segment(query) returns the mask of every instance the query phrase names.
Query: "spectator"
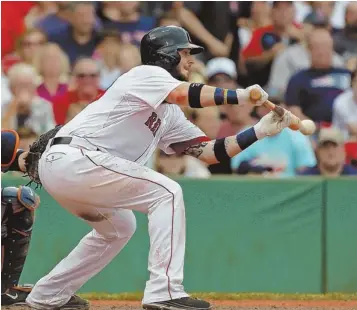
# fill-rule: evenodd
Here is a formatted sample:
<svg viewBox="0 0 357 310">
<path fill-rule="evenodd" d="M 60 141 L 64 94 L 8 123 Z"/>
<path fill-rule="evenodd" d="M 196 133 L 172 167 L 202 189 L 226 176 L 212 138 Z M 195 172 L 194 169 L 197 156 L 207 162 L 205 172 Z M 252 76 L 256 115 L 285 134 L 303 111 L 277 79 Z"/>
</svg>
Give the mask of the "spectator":
<svg viewBox="0 0 357 310">
<path fill-rule="evenodd" d="M 139 46 L 142 38 L 148 31 L 155 27 L 155 19 L 152 17 L 142 16 L 139 9 L 140 5 L 140 1 L 119 1 L 113 2 L 109 1 L 105 1 L 103 4 L 103 8 L 101 14 L 102 21 L 104 29 L 113 29 L 118 30 L 121 34 L 122 41 L 125 43 L 131 43 L 137 46 Z"/>
<path fill-rule="evenodd" d="M 141 64 L 141 58 L 140 53 L 138 49 L 135 45 L 129 44 L 124 44 L 121 46 L 120 53 L 120 65 L 121 73 L 123 74 L 127 72 L 131 69 Z"/>
<path fill-rule="evenodd" d="M 157 27 L 158 26 L 167 26 L 174 25 L 172 26 L 182 27 L 181 23 L 176 19 L 175 15 L 169 12 L 164 14 L 158 19 Z"/>
<path fill-rule="evenodd" d="M 11 101 L 12 97 L 11 90 L 10 92 L 9 86 L 8 79 L 2 72 L 1 75 L 1 107 L 5 106 L 6 105 Z"/>
<path fill-rule="evenodd" d="M 24 18 L 34 4 L 33 1 L 19 1 L 15 3 L 12 1 L 2 1 L 1 4 L 1 56 L 2 60 L 6 55 L 13 53 L 15 48 L 16 40 L 26 31 L 26 27 L 24 22 Z M 14 4 L 17 7 L 14 10 Z M 6 71 L 3 66 L 2 70 Z"/>
<path fill-rule="evenodd" d="M 274 1 L 272 9 L 272 24 L 268 26 L 259 28 L 254 31 L 251 40 L 242 53 L 250 79 L 251 84 L 255 83 L 266 86 L 270 73 L 272 62 L 278 53 L 282 52 L 287 46 L 298 42 L 303 39 L 303 33 L 300 26 L 294 23 L 294 6 L 292 2 L 284 1 Z"/>
<path fill-rule="evenodd" d="M 333 27 L 331 23 L 332 23 L 332 15 L 334 11 L 335 3 L 334 1 L 313 1 L 311 5 L 312 9 L 312 11 L 305 17 L 304 22 L 305 23 L 310 23 L 312 24 L 317 22 L 320 21 L 325 24 L 326 22 L 326 25 L 329 31 L 333 34 L 338 33 L 339 29 Z"/>
<path fill-rule="evenodd" d="M 200 45 L 204 45 L 209 53 L 216 57 L 222 56 L 223 57 L 227 57 L 229 53 L 229 48 L 225 43 L 218 39 L 212 34 L 207 30 L 203 24 L 195 14 L 195 13 L 190 10 L 184 2 L 180 1 L 173 1 L 171 7 L 170 12 L 189 33 L 200 42 Z"/>
<path fill-rule="evenodd" d="M 50 37 L 54 37 L 62 32 L 66 31 L 70 24 L 71 12 L 70 7 L 72 2 L 62 1 L 57 1 L 57 11 L 50 14 L 39 20 L 35 23 L 35 27 L 42 30 L 44 32 Z"/>
<path fill-rule="evenodd" d="M 74 81 L 73 90 L 69 90 L 64 94 L 56 97 L 53 102 L 53 106 L 55 118 L 57 124 L 63 124 L 71 119 L 85 107 L 102 95 L 105 92 L 99 88 L 99 68 L 97 62 L 90 58 L 79 58 L 75 64 L 73 70 L 73 77 Z"/>
<path fill-rule="evenodd" d="M 35 28 L 35 25 L 40 21 L 51 14 L 52 14 L 56 13 L 58 9 L 58 5 L 59 1 L 36 1 L 24 19 L 27 29 Z"/>
<path fill-rule="evenodd" d="M 95 56 L 98 60 L 100 68 L 100 86 L 102 89 L 106 89 L 121 75 L 120 62 L 121 64 L 120 54 L 122 45 L 120 40 L 119 33 L 115 30 L 109 31 L 104 32 L 102 36 L 103 38 L 96 51 Z"/>
<path fill-rule="evenodd" d="M 345 140 L 353 140 L 357 141 L 357 67 L 352 75 L 352 87 L 337 97 L 335 100 L 333 108 L 333 126 L 339 129 L 343 133 Z"/>
<path fill-rule="evenodd" d="M 231 163 L 232 170 L 235 172 L 244 174 L 252 172 L 256 173 L 258 172 L 266 175 L 278 177 L 291 177 L 296 175 L 298 171 L 306 167 L 310 167 L 316 165 L 316 160 L 312 146 L 307 136 L 302 135 L 299 131 L 293 131 L 289 129 L 284 129 L 279 135 L 268 137 L 253 144 L 253 145 L 236 156 L 232 158 Z M 263 106 L 258 109 L 260 109 L 259 113 L 265 115 L 269 111 Z"/>
<path fill-rule="evenodd" d="M 308 37 L 308 46 L 311 57 L 311 67 L 301 71 L 292 76 L 289 82 L 285 96 L 285 102 L 293 113 L 302 119 L 307 117 L 318 123 L 325 123 L 329 124 L 332 120 L 332 114 L 333 102 L 335 98 L 350 86 L 350 73 L 346 68 L 332 66 L 333 46 L 332 38 L 329 32 L 324 29 L 317 29 Z"/>
<path fill-rule="evenodd" d="M 314 21 L 314 24 L 304 26 L 304 40 L 298 43 L 288 47 L 283 51 L 277 55 L 273 62 L 270 76 L 268 84 L 268 89 L 269 95 L 279 100 L 283 100 L 287 85 L 291 77 L 300 70 L 307 69 L 311 66 L 311 55 L 310 57 L 306 41 L 308 36 L 318 28 L 325 27 L 326 25 L 321 24 L 317 21 Z M 344 62 L 341 56 L 334 52 L 332 62 L 333 67 L 340 67 L 344 66 Z"/>
<path fill-rule="evenodd" d="M 9 68 L 13 65 L 20 62 L 26 63 L 32 65 L 34 64 L 35 55 L 38 53 L 40 48 L 47 42 L 47 38 L 45 34 L 41 31 L 37 29 L 32 29 L 25 32 L 23 36 L 19 39 L 17 48 L 16 52 L 5 56 L 2 61 L 3 69 L 6 75 Z"/>
<path fill-rule="evenodd" d="M 91 57 L 100 41 L 100 37 L 94 28 L 95 26 L 95 13 L 94 4 L 91 2 L 80 1 L 71 3 L 70 8 L 71 12 L 70 17 L 70 26 L 65 30 L 60 33 L 50 36 L 49 40 L 59 45 L 68 55 L 71 64 L 74 64 L 77 58 L 82 57 Z"/>
<path fill-rule="evenodd" d="M 22 127 L 27 127 L 31 128 L 39 135 L 46 132 L 54 127 L 53 111 L 50 103 L 36 95 L 36 82 L 37 74 L 34 68 L 27 64 L 20 63 L 13 66 L 9 71 L 8 75 L 10 88 L 12 93 L 13 99 L 4 109 L 2 117 L 2 127 L 16 130 Z"/>
<path fill-rule="evenodd" d="M 38 73 L 42 76 L 42 84 L 38 85 L 37 91 L 38 95 L 43 98 L 50 102 L 53 102 L 54 98 L 59 95 L 64 94 L 67 90 L 67 84 L 68 76 L 70 69 L 69 64 L 69 60 L 67 56 L 61 49 L 57 44 L 52 43 L 48 43 L 38 52 L 36 59 L 36 65 Z"/>
<path fill-rule="evenodd" d="M 207 84 L 211 86 L 230 89 L 235 89 L 239 88 L 237 81 L 237 73 L 235 63 L 227 58 L 219 57 L 210 60 L 207 64 L 206 69 Z M 241 125 L 246 126 L 245 121 L 250 122 L 250 117 L 245 118 L 246 114 L 242 111 L 248 110 L 248 116 L 254 106 L 247 105 L 242 107 L 237 105 L 225 105 L 219 107 L 222 118 L 224 118 L 220 124 L 219 128 L 215 133 L 215 137 L 220 138 L 236 134 L 236 133 L 242 129 Z M 244 115 L 244 120 L 240 119 Z M 244 124 L 241 124 L 242 120 Z"/>
<path fill-rule="evenodd" d="M 226 137 L 224 136 L 235 135 L 244 125 L 245 121 L 249 122 L 250 118 L 249 114 L 253 107 L 248 105 L 242 107 L 233 105 L 225 105 L 218 108 L 209 108 L 213 110 L 210 114 L 210 120 L 205 122 L 206 114 L 202 114 L 203 111 L 195 111 L 196 115 L 196 124 L 208 134 L 212 139 Z M 207 84 L 211 86 L 230 89 L 234 89 L 238 88 L 237 81 L 237 73 L 235 63 L 230 59 L 222 57 L 212 58 L 207 64 L 206 71 Z M 224 162 L 209 166 L 210 172 L 214 174 L 231 174 L 230 160 Z M 249 110 L 247 118 L 246 119 L 244 111 Z M 219 115 L 221 116 L 221 120 L 219 119 Z"/>
<path fill-rule="evenodd" d="M 157 153 L 155 165 L 155 170 L 163 174 L 171 176 L 171 177 L 180 176 L 196 178 L 209 178 L 211 174 L 205 165 L 198 159 L 191 156 L 184 155 L 180 154 L 168 155 L 162 151 L 158 151 Z"/>
<path fill-rule="evenodd" d="M 244 49 L 248 44 L 251 41 L 253 32 L 257 29 L 271 25 L 271 7 L 267 1 L 252 1 L 250 9 L 250 18 L 239 18 L 236 22 L 239 26 L 238 31 L 238 35 L 241 48 Z"/>
<path fill-rule="evenodd" d="M 20 140 L 19 145 L 19 149 L 21 149 L 25 151 L 29 151 L 29 146 L 34 142 L 35 142 L 38 137 L 38 135 L 30 128 L 26 127 L 22 127 L 17 130 Z"/>
<path fill-rule="evenodd" d="M 331 127 L 321 129 L 318 139 L 318 144 L 316 152 L 317 153 L 318 163 L 316 166 L 306 169 L 299 173 L 301 175 L 319 175 L 331 177 L 336 177 L 342 175 L 357 175 L 357 170 L 351 166 L 345 163 L 345 158 L 344 141 L 342 133 L 335 128 Z"/>
<path fill-rule="evenodd" d="M 346 6 L 345 19 L 345 28 L 334 36 L 334 47 L 337 52 L 343 56 L 346 62 L 351 58 L 357 59 L 357 2 L 352 1 Z"/>
</svg>

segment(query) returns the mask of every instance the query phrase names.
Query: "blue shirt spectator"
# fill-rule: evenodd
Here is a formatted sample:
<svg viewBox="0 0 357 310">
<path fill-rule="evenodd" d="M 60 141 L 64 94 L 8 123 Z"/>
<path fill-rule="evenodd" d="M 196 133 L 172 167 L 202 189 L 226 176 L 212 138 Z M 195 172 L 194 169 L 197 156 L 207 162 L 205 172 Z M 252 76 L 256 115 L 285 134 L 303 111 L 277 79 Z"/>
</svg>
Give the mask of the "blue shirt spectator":
<svg viewBox="0 0 357 310">
<path fill-rule="evenodd" d="M 52 37 L 57 35 L 64 31 L 66 31 L 69 25 L 69 22 L 65 19 L 61 18 L 58 14 L 50 14 L 44 18 L 39 21 L 36 25 L 36 27 L 46 33 L 48 37 L 49 36 Z"/>
<path fill-rule="evenodd" d="M 97 46 L 100 42 L 100 36 L 93 30 L 89 37 L 90 39 L 84 43 L 78 42 L 73 34 L 74 29 L 70 25 L 67 29 L 60 34 L 55 36 L 52 39 L 51 36 L 48 40 L 58 44 L 67 55 L 69 59 L 72 66 L 78 58 L 85 57 L 92 57 L 95 50 Z"/>
<path fill-rule="evenodd" d="M 95 25 L 95 12 L 93 4 L 90 2 L 75 2 L 71 4 L 70 21 L 71 25 L 57 34 L 50 36 L 48 40 L 56 43 L 65 51 L 69 58 L 72 65 L 78 57 L 91 57 L 101 39 L 94 29 Z"/>
<path fill-rule="evenodd" d="M 333 126 L 329 128 L 322 128 L 319 133 L 318 140 L 318 144 L 316 150 L 318 160 L 318 164 L 313 167 L 305 169 L 299 172 L 299 175 L 320 175 L 332 177 L 336 177 L 342 175 L 357 176 L 357 169 L 345 163 L 346 154 L 345 153 L 343 133 Z"/>
<path fill-rule="evenodd" d="M 301 118 L 307 117 L 318 123 L 326 122 L 331 124 L 332 118 L 333 102 L 337 96 L 350 87 L 351 77 L 351 72 L 344 68 L 336 68 L 332 66 L 333 62 L 333 43 L 331 35 L 326 29 L 314 29 L 310 35 L 307 42 L 311 60 L 311 68 L 300 71 L 290 78 L 285 96 L 285 102 L 293 113 Z"/>
<path fill-rule="evenodd" d="M 292 76 L 288 84 L 285 99 L 286 104 L 289 106 L 299 106 L 304 114 L 316 122 L 331 122 L 332 120 L 333 103 L 336 97 L 349 88 L 351 72 L 344 68 L 318 69 L 311 69 L 303 70 Z"/>
<path fill-rule="evenodd" d="M 237 171 L 242 163 L 246 166 L 248 161 L 250 167 L 260 168 L 258 170 L 253 168 L 252 172 L 265 170 L 263 168 L 272 175 L 282 177 L 290 177 L 295 176 L 298 170 L 316 165 L 316 160 L 312 146 L 308 138 L 297 131 L 293 131 L 289 129 L 284 129 L 281 133 L 275 136 L 265 138 L 256 142 L 251 146 L 232 158 L 231 165 L 233 171 Z"/>
<path fill-rule="evenodd" d="M 156 23 L 155 18 L 146 16 L 142 16 L 139 11 L 140 1 L 121 1 L 119 2 L 111 2 L 103 3 L 103 8 L 100 16 L 102 20 L 103 28 L 108 29 L 114 29 L 119 31 L 121 35 L 121 38 L 124 43 L 131 43 L 137 46 L 139 46 L 142 38 L 148 31 L 155 27 Z"/>
</svg>

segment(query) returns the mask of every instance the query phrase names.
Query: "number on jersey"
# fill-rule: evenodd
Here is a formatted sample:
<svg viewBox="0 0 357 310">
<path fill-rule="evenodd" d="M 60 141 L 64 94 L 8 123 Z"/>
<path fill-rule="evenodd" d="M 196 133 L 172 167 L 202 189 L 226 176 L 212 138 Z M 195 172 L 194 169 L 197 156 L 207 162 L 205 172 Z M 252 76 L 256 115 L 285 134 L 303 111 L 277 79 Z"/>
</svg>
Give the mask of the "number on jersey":
<svg viewBox="0 0 357 310">
<path fill-rule="evenodd" d="M 152 132 L 154 136 L 155 136 L 161 124 L 161 120 L 154 111 L 151 115 L 148 119 L 145 123 L 145 124 Z"/>
</svg>

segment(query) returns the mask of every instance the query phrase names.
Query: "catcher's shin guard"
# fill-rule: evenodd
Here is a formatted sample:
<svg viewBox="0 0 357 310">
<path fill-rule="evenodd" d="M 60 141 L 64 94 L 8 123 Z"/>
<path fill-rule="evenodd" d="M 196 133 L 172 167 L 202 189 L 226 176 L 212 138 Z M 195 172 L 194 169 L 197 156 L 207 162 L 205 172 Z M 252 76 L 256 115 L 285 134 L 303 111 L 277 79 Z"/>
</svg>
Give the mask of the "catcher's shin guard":
<svg viewBox="0 0 357 310">
<path fill-rule="evenodd" d="M 8 289 L 18 284 L 26 259 L 31 238 L 32 229 L 34 218 L 34 211 L 39 204 L 39 198 L 30 187 L 22 187 L 18 188 L 14 187 L 7 187 L 2 190 L 1 200 L 2 214 L 2 262 L 1 285 L 2 294 Z"/>
</svg>

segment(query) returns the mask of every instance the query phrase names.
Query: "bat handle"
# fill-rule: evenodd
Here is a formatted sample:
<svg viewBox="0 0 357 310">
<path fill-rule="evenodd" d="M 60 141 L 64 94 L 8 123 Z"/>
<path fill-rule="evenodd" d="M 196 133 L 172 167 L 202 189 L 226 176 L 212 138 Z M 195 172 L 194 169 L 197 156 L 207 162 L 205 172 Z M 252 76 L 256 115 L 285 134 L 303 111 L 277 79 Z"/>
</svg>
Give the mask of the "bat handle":
<svg viewBox="0 0 357 310">
<path fill-rule="evenodd" d="M 280 107 L 275 105 L 275 104 L 268 100 L 262 104 L 270 110 L 276 113 L 277 115 L 282 116 L 284 115 L 284 109 Z M 257 101 L 261 99 L 261 95 L 260 91 L 256 89 L 252 89 L 250 92 L 250 97 L 251 101 Z"/>
<path fill-rule="evenodd" d="M 285 111 L 282 107 L 278 106 L 271 102 L 272 101 L 267 100 L 262 104 L 270 110 L 277 114 L 277 115 L 281 117 L 284 115 Z M 290 129 L 295 130 L 299 130 L 301 125 L 301 122 L 299 118 L 294 115 L 293 116 L 292 124 L 289 127 Z M 261 99 L 261 95 L 260 91 L 256 89 L 252 89 L 250 92 L 250 97 L 251 101 L 257 101 Z"/>
</svg>

